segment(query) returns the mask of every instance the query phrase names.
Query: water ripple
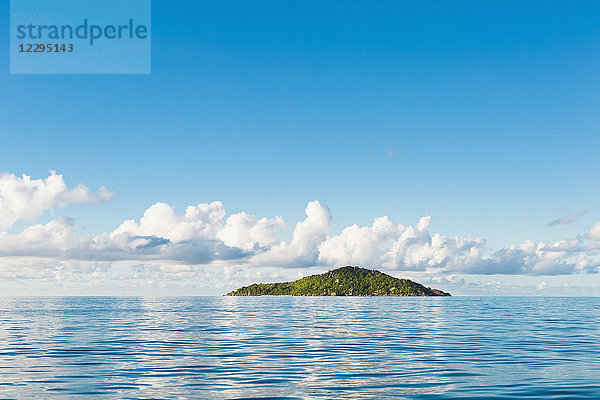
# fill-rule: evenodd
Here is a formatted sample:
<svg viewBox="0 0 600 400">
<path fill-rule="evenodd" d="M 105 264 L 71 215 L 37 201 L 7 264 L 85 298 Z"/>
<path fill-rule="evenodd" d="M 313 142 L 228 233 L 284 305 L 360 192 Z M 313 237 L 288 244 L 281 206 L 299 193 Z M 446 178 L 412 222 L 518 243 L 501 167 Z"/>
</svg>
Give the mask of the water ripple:
<svg viewBox="0 0 600 400">
<path fill-rule="evenodd" d="M 519 399 L 523 398 L 600 399 L 600 298 L 298 298 L 294 297 L 224 298 L 203 297 L 169 298 L 101 298 L 0 298 L 0 398 L 62 398 L 68 397 L 129 399 L 150 398 L 270 399 L 341 398 L 353 399 L 392 398 L 478 398 Z"/>
</svg>

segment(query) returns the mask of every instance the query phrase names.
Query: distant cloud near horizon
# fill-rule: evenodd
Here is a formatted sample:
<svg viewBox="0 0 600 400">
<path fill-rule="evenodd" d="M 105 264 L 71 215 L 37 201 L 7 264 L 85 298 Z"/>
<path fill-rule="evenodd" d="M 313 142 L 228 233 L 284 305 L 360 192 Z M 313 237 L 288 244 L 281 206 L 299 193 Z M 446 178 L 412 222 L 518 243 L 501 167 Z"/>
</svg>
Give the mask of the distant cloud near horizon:
<svg viewBox="0 0 600 400">
<path fill-rule="evenodd" d="M 546 226 L 550 226 L 561 225 L 571 224 L 575 222 L 581 217 L 587 213 L 587 211 L 580 211 L 580 212 L 567 215 L 563 217 L 554 220 L 546 224 Z"/>
<path fill-rule="evenodd" d="M 586 235 L 549 243 L 529 240 L 497 250 L 488 249 L 484 238 L 448 236 L 430 232 L 431 216 L 425 215 L 414 225 L 395 224 L 388 216 L 376 217 L 370 226 L 349 225 L 338 234 L 331 234 L 333 216 L 328 207 L 316 200 L 307 203 L 304 220 L 295 223 L 289 243 L 280 239 L 281 231 L 291 229 L 280 216 L 259 218 L 244 212 L 227 215 L 224 205 L 219 201 L 188 206 L 181 214 L 176 214 L 174 206 L 159 201 L 147 209 L 139 220 L 127 219 L 112 231 L 95 236 L 77 235 L 75 219 L 65 216 L 59 216 L 47 223 L 27 226 L 19 234 L 3 231 L 20 219 L 27 220 L 38 217 L 46 210 L 72 203 L 95 203 L 108 201 L 113 194 L 104 188 L 93 194 L 82 184 L 69 189 L 61 176 L 52 171 L 47 179 L 31 180 L 29 176 L 1 175 L 0 180 L 0 245 L 0 271 L 6 264 L 5 260 L 26 259 L 33 265 L 32 259 L 39 259 L 39 265 L 46 265 L 48 260 L 79 263 L 78 273 L 99 273 L 96 267 L 85 268 L 84 263 L 94 264 L 112 262 L 158 263 L 164 265 L 159 269 L 165 273 L 187 271 L 189 266 L 230 266 L 300 268 L 319 267 L 328 268 L 351 264 L 391 271 L 410 271 L 437 274 L 461 273 L 465 274 L 556 275 L 598 272 L 599 268 L 600 221 Z"/>
</svg>

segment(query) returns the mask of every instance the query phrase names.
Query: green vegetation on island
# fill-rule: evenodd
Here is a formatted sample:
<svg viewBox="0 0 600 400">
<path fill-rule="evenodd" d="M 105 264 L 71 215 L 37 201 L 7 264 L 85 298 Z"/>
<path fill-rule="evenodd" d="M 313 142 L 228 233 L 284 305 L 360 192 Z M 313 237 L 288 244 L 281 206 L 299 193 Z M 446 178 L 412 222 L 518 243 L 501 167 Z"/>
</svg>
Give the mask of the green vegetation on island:
<svg viewBox="0 0 600 400">
<path fill-rule="evenodd" d="M 251 296 L 274 295 L 309 296 L 450 296 L 450 294 L 436 289 L 432 289 L 415 282 L 405 279 L 399 279 L 375 270 L 349 266 L 345 266 L 323 274 L 310 276 L 291 282 L 260 284 L 255 284 L 237 289 L 227 294 L 227 296 Z"/>
</svg>

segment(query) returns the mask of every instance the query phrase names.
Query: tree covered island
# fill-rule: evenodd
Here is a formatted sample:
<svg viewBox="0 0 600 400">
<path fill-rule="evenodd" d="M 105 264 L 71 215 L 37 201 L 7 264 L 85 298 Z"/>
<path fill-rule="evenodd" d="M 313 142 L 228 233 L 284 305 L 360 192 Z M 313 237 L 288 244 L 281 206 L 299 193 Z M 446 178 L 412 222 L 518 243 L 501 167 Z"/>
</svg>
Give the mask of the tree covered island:
<svg viewBox="0 0 600 400">
<path fill-rule="evenodd" d="M 376 270 L 371 270 L 358 267 L 346 266 L 322 274 L 309 276 L 290 282 L 259 284 L 255 284 L 237 289 L 225 295 L 228 296 L 252 296 L 275 295 L 310 296 L 450 296 L 450 294 L 436 289 L 432 289 L 410 280 L 396 278 Z"/>
</svg>

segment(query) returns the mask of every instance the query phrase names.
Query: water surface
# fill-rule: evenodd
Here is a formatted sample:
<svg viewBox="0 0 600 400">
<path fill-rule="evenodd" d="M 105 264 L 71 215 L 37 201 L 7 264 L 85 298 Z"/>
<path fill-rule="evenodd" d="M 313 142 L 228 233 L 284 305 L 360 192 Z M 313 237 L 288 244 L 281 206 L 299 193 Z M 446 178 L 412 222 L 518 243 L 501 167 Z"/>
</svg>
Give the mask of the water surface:
<svg viewBox="0 0 600 400">
<path fill-rule="evenodd" d="M 249 398 L 345 398 L 349 399 L 494 397 L 499 398 L 600 398 L 600 298 L 455 297 L 445 298 L 372 297 L 368 298 L 279 297 L 215 297 L 135 298 L 73 297 L 69 298 L 0 298 L 0 398 L 199 398 L 222 399 Z"/>
</svg>

